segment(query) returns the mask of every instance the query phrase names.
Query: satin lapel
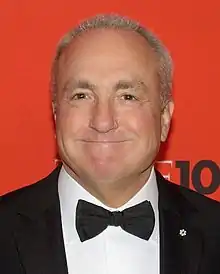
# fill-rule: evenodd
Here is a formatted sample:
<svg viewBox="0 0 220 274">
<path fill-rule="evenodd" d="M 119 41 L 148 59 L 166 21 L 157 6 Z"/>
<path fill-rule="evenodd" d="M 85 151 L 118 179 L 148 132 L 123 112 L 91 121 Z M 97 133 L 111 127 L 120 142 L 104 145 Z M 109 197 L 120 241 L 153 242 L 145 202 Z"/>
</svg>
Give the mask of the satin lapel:
<svg viewBox="0 0 220 274">
<path fill-rule="evenodd" d="M 160 213 L 160 274 L 182 274 L 181 269 L 182 271 L 181 260 L 181 245 L 180 240 L 178 234 L 180 227 L 180 216 L 172 213 L 172 211 L 160 210 L 159 215 Z"/>
<path fill-rule="evenodd" d="M 17 219 L 14 231 L 14 237 L 19 255 L 20 261 L 24 269 L 24 273 L 29 274 L 68 274 L 63 239 L 62 230 L 60 209 L 58 191 L 58 176 L 60 168 L 59 166 L 55 171 L 52 172 L 50 176 L 35 185 L 31 186 L 32 189 L 22 195 L 21 196 L 17 205 Z"/>
<path fill-rule="evenodd" d="M 43 216 L 36 220 L 27 219 L 27 217 L 22 215 L 18 216 L 18 225 L 14 235 L 18 250 L 20 258 L 22 264 L 26 274 L 37 274 L 41 273 L 50 274 L 67 274 L 67 271 L 65 258 L 65 254 L 62 237 L 61 223 L 59 217 L 58 210 L 54 207 L 44 212 Z"/>
<path fill-rule="evenodd" d="M 199 230 L 190 226 L 188 227 L 186 236 L 185 236 L 181 238 L 182 250 L 182 269 L 184 269 L 184 274 L 196 274 L 200 273 L 201 268 L 200 268 L 202 260 L 202 252 L 204 248 L 204 243 L 203 239 L 204 239 Z"/>
<path fill-rule="evenodd" d="M 157 173 L 157 177 L 159 194 L 160 237 L 160 274 L 198 274 L 201 261 L 201 257 L 203 248 L 203 236 L 200 230 L 202 226 L 199 225 L 199 213 L 185 198 L 178 187 L 166 181 L 161 175 Z"/>
</svg>

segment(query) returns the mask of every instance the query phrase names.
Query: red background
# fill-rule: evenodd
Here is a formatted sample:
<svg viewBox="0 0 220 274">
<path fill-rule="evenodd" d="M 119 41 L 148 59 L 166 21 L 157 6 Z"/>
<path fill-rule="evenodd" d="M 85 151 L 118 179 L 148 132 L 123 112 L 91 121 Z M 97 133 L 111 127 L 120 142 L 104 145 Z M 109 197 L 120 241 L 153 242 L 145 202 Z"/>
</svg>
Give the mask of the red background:
<svg viewBox="0 0 220 274">
<path fill-rule="evenodd" d="M 0 23 L 1 42 L 0 58 L 1 62 L 0 71 L 0 112 L 1 122 L 0 147 L 1 155 L 0 160 L 1 174 L 0 195 L 7 192 L 32 183 L 44 176 L 54 168 L 55 146 L 50 105 L 49 82 L 50 67 L 54 54 L 56 44 L 62 35 L 84 18 L 98 13 L 109 12 L 114 12 L 133 17 L 156 33 L 164 42 L 170 50 L 175 63 L 175 77 L 174 98 L 176 103 L 172 132 L 169 139 L 169 147 L 162 160 L 187 160 L 193 165 L 203 159 L 209 159 L 215 161 L 219 166 L 220 160 L 220 151 L 219 147 L 220 133 L 220 97 L 219 84 L 220 72 L 219 68 L 220 60 L 220 0 L 187 0 L 183 1 L 169 0 L 138 0 L 134 1 L 124 0 L 99 1 L 45 0 L 32 1 L 26 0 L 0 0 Z M 179 171 L 173 167 L 170 178 L 179 184 Z M 205 183 L 210 184 L 210 174 L 205 170 L 203 175 Z M 220 188 L 209 197 L 220 200 Z"/>
</svg>

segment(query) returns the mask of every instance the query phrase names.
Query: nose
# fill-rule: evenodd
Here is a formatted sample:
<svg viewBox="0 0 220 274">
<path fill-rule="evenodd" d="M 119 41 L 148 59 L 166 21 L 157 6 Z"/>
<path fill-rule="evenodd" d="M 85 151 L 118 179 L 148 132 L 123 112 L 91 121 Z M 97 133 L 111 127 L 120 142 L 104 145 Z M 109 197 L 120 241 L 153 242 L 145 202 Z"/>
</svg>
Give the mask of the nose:
<svg viewBox="0 0 220 274">
<path fill-rule="evenodd" d="M 110 103 L 98 102 L 94 107 L 90 121 L 90 127 L 100 133 L 106 133 L 112 130 L 117 128 L 117 122 L 115 118 L 113 106 Z"/>
</svg>

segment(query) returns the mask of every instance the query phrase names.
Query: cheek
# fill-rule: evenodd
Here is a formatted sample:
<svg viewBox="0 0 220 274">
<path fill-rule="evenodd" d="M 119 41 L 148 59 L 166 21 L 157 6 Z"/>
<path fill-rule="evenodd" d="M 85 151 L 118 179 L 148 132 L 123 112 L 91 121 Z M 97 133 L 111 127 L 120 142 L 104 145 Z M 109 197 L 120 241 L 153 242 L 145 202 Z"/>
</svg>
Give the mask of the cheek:
<svg viewBox="0 0 220 274">
<path fill-rule="evenodd" d="M 152 137 L 160 136 L 160 117 L 158 113 L 157 112 L 153 112 L 151 109 L 147 109 L 141 110 L 141 108 L 139 108 L 126 113 L 127 114 L 123 116 L 123 120 L 121 120 L 121 124 L 125 126 L 127 130 L 131 131 L 137 135 L 138 136 L 140 140 L 146 140 Z"/>
<path fill-rule="evenodd" d="M 83 114 L 81 110 L 73 107 L 69 107 L 67 104 L 67 106 L 63 106 L 58 110 L 56 118 L 56 122 L 57 132 L 60 132 L 61 135 L 64 135 L 72 139 L 78 135 L 88 124 L 89 115 L 84 111 Z"/>
</svg>

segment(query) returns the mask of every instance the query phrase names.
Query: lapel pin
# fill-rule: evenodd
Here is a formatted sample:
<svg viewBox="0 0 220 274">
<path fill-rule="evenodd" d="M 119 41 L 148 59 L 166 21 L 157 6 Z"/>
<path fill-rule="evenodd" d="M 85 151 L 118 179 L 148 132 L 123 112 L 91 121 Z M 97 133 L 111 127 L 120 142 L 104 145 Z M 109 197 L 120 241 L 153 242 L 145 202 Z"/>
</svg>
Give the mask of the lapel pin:
<svg viewBox="0 0 220 274">
<path fill-rule="evenodd" d="M 187 235 L 187 231 L 184 229 L 180 229 L 179 234 L 182 238 L 183 237 Z"/>
</svg>

